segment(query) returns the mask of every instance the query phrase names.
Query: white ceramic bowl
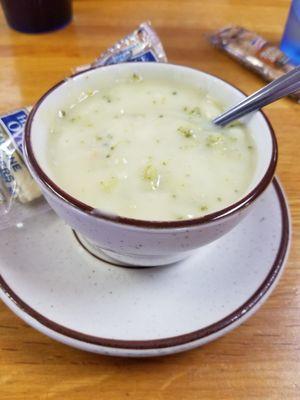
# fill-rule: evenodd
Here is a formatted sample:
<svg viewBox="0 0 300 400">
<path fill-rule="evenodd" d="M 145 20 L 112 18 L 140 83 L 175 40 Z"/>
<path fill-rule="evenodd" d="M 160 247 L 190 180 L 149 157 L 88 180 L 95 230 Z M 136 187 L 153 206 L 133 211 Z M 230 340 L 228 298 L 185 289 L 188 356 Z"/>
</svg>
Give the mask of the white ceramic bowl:
<svg viewBox="0 0 300 400">
<path fill-rule="evenodd" d="M 182 66 L 157 63 L 127 63 L 97 68 L 76 75 L 55 85 L 39 100 L 31 112 L 26 125 L 24 143 L 25 156 L 29 169 L 50 205 L 79 235 L 89 250 L 98 255 L 104 254 L 121 263 L 132 266 L 150 266 L 167 264 L 182 259 L 195 249 L 219 238 L 239 223 L 270 183 L 274 174 L 277 160 L 277 143 L 272 127 L 262 112 L 256 112 L 244 119 L 257 145 L 257 166 L 248 192 L 240 200 L 226 208 L 203 217 L 189 220 L 167 222 L 163 221 L 148 221 L 131 219 L 109 214 L 85 204 L 69 195 L 47 176 L 45 155 L 47 151 L 47 120 L 61 107 L 78 97 L 81 92 L 93 86 L 99 86 L 99 82 L 113 83 L 116 79 L 136 73 L 146 77 L 171 78 L 202 88 L 228 107 L 243 99 L 245 95 L 236 88 L 215 76 Z"/>
</svg>

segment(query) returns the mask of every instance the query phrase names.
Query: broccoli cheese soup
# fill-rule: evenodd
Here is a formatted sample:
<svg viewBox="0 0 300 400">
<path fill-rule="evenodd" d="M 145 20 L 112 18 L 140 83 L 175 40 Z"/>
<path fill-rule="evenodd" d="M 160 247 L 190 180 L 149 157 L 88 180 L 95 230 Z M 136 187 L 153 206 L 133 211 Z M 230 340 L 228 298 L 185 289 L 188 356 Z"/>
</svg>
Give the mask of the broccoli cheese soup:
<svg viewBox="0 0 300 400">
<path fill-rule="evenodd" d="M 65 191 L 79 200 L 100 210 L 131 218 L 147 220 L 184 220 L 198 217 L 220 210 L 242 198 L 249 188 L 256 167 L 256 149 L 251 135 L 243 124 L 235 123 L 225 128 L 219 128 L 211 124 L 212 118 L 223 111 L 223 107 L 214 100 L 209 94 L 195 87 L 172 80 L 147 79 L 137 74 L 133 74 L 124 79 L 116 81 L 111 87 L 99 83 L 99 87 L 91 87 L 72 102 L 59 109 L 50 123 L 47 147 L 47 168 L 50 178 Z"/>
</svg>

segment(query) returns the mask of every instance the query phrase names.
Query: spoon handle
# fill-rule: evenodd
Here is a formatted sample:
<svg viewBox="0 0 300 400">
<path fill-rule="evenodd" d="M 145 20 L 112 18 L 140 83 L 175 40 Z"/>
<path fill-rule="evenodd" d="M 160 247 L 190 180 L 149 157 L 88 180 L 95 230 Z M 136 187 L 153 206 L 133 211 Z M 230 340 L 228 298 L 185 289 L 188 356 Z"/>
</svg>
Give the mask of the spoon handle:
<svg viewBox="0 0 300 400">
<path fill-rule="evenodd" d="M 213 123 L 220 126 L 224 126 L 229 123 L 251 112 L 259 109 L 266 105 L 271 103 L 285 96 L 295 92 L 300 89 L 300 65 L 292 70 L 268 84 L 245 99 L 230 109 L 214 119 Z"/>
</svg>

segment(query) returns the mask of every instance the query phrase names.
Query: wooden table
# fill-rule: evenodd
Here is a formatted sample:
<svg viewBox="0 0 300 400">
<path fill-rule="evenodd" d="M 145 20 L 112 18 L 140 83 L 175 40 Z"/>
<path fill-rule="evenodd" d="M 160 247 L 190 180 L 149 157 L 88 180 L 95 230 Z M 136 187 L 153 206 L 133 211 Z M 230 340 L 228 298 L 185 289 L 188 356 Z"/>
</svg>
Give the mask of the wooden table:
<svg viewBox="0 0 300 400">
<path fill-rule="evenodd" d="M 266 111 L 276 131 L 280 149 L 280 156 L 277 172 L 289 198 L 293 219 L 293 244 L 286 270 L 276 290 L 259 312 L 241 327 L 215 342 L 190 352 L 158 359 L 124 359 L 112 358 L 81 352 L 52 341 L 26 325 L 2 304 L 0 306 L 0 400 L 53 399 L 99 399 L 103 400 L 122 399 L 178 399 L 182 400 L 219 399 L 300 399 L 300 393 L 300 225 L 300 144 L 300 106 L 290 100 L 284 99 L 268 107 Z M 42 35 L 28 35 L 15 32 L 6 27 L 2 14 L 0 18 L 0 54 L 1 58 L 0 77 L 0 113 L 25 105 L 32 104 L 51 85 L 69 73 L 72 67 L 88 62 L 122 36 L 131 31 L 141 22 L 148 19 L 152 21 L 163 42 L 170 61 L 191 66 L 217 75 L 237 85 L 248 94 L 262 86 L 262 80 L 210 46 L 206 36 L 214 28 L 219 28 L 230 23 L 237 23 L 254 30 L 274 41 L 279 41 L 288 11 L 289 2 L 283 0 L 179 1 L 146 1 L 82 0 L 74 2 L 74 21 L 64 30 Z"/>
</svg>

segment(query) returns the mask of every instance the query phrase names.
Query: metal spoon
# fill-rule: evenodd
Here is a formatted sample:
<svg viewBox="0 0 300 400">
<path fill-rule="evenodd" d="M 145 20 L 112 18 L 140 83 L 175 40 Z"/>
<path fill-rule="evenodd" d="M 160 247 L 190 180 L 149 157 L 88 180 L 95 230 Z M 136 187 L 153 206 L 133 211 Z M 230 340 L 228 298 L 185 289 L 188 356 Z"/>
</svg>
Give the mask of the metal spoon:
<svg viewBox="0 0 300 400">
<path fill-rule="evenodd" d="M 259 109 L 283 97 L 300 90 L 300 65 L 282 76 L 278 78 L 254 93 L 213 120 L 213 123 L 220 126 L 224 126 L 233 121 L 251 112 Z"/>
</svg>

